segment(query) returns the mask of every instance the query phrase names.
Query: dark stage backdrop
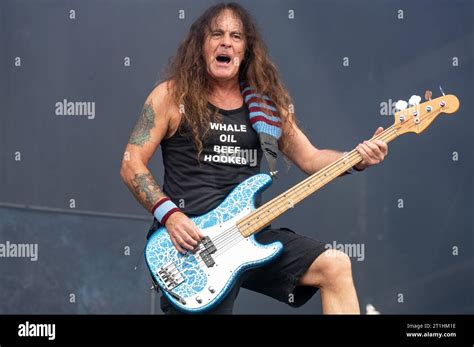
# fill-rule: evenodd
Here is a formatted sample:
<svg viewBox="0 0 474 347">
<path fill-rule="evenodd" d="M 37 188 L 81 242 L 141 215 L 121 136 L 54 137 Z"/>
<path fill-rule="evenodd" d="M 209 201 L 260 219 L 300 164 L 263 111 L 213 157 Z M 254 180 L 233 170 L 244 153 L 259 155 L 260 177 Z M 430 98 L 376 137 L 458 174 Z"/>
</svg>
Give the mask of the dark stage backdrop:
<svg viewBox="0 0 474 347">
<path fill-rule="evenodd" d="M 440 84 L 446 93 L 457 94 L 462 105 L 455 115 L 439 117 L 424 134 L 402 136 L 389 145 L 390 153 L 382 165 L 336 180 L 275 223 L 343 248 L 350 254 L 362 311 L 386 313 L 474 313 L 473 196 L 473 85 L 474 1 L 356 1 L 340 0 L 336 1 L 241 1 L 255 16 L 273 58 L 295 102 L 295 110 L 303 130 L 317 147 L 347 151 L 371 136 L 377 127 L 393 124 L 393 104 L 430 88 L 437 98 Z M 206 1 L 120 0 L 73 1 L 43 0 L 0 1 L 0 252 L 0 313 L 160 313 L 157 296 L 150 291 L 150 282 L 143 256 L 146 232 L 151 220 L 122 183 L 119 173 L 123 150 L 147 96 L 195 18 L 214 2 Z M 305 306 L 297 309 L 244 289 L 236 302 L 236 313 L 321 313 L 319 294 Z M 305 177 L 298 169 L 279 162 L 280 177 L 264 196 L 267 200 Z M 157 151 L 151 163 L 152 174 L 162 183 L 161 152 Z M 85 109 L 66 114 L 59 105 L 68 102 L 81 103 Z M 23 244 L 21 258 L 7 251 Z"/>
</svg>

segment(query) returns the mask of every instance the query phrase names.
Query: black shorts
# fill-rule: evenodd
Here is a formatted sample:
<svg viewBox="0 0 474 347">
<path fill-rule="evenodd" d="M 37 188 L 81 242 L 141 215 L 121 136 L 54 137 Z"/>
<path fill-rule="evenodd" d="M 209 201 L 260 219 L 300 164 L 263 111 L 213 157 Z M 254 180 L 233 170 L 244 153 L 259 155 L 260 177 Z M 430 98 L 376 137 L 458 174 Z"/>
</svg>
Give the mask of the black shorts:
<svg viewBox="0 0 474 347">
<path fill-rule="evenodd" d="M 265 244 L 278 240 L 283 244 L 284 250 L 276 259 L 265 265 L 257 268 L 246 271 L 242 274 L 224 300 L 211 310 L 206 312 L 208 314 L 232 314 L 234 302 L 241 287 L 266 295 L 294 307 L 302 306 L 319 290 L 315 287 L 303 286 L 297 286 L 298 280 L 306 271 L 316 258 L 326 250 L 325 244 L 317 240 L 298 234 L 287 228 L 273 228 L 270 226 L 259 232 L 255 237 L 258 242 Z M 161 296 L 161 309 L 166 314 L 180 314 L 181 312 L 173 307 L 164 296 Z"/>
</svg>

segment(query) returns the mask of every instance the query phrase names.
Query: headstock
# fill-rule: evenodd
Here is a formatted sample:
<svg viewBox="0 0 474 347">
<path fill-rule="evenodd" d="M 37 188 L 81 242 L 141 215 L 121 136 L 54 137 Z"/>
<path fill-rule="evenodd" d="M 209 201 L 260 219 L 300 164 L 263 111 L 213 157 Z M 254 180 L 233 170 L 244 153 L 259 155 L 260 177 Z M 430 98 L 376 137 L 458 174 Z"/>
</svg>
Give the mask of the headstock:
<svg viewBox="0 0 474 347">
<path fill-rule="evenodd" d="M 402 100 L 398 101 L 395 106 L 399 111 L 395 113 L 395 121 L 393 126 L 397 133 L 399 135 L 410 132 L 413 132 L 419 134 L 425 130 L 434 120 L 439 114 L 451 114 L 457 111 L 460 105 L 458 98 L 454 95 L 443 95 L 435 99 L 431 99 L 432 94 L 431 91 L 426 91 L 425 96 L 427 101 L 420 104 L 421 98 L 413 94 L 408 103 Z"/>
</svg>

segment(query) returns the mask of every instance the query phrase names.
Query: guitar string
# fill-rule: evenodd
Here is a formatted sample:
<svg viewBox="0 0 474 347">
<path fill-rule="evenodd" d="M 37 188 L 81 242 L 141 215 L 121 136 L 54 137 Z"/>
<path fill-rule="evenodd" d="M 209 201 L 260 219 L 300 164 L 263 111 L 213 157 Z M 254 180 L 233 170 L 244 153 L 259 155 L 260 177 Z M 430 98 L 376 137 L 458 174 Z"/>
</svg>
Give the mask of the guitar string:
<svg viewBox="0 0 474 347">
<path fill-rule="evenodd" d="M 333 171 L 334 166 L 339 166 L 342 162 L 342 164 L 346 161 L 351 160 L 355 158 L 352 154 L 357 153 L 353 150 L 347 154 L 329 165 L 325 168 L 326 175 L 328 175 L 327 171 Z M 269 205 L 264 208 L 262 208 L 266 205 L 261 206 L 262 211 L 256 213 L 252 213 L 252 217 L 249 215 L 243 218 L 242 220 L 249 218 L 255 218 L 259 219 L 267 211 L 272 209 L 270 204 L 266 203 Z M 305 180 L 294 186 L 291 190 L 296 191 L 302 185 L 307 186 L 306 180 Z M 219 242 L 225 235 L 225 231 L 215 238 L 214 242 Z M 392 129 L 388 132 L 391 132 L 395 129 Z M 279 197 L 284 196 L 282 193 Z M 387 132 L 390 129 L 386 129 Z M 316 175 L 313 179 L 317 177 Z M 291 192 L 287 194 L 292 194 Z M 331 172 L 331 176 L 333 173 Z M 278 202 L 274 202 L 274 204 Z"/>
<path fill-rule="evenodd" d="M 213 240 L 212 241 L 218 251 L 213 255 L 214 259 L 231 248 L 237 243 L 247 238 L 239 232 L 235 233 L 235 231 L 238 231 L 238 227 L 234 226 L 224 231 Z M 325 178 L 328 172 L 332 172 L 328 176 L 332 177 L 334 168 L 347 160 L 351 160 L 357 158 L 358 153 L 355 149 L 326 167 L 325 171 L 326 173 Z M 294 186 L 292 190 L 292 194 L 298 197 L 307 192 L 306 189 L 307 184 L 305 180 Z M 380 139 L 387 135 L 387 138 L 391 137 L 396 130 L 393 125 L 370 140 Z M 283 210 L 287 204 L 284 202 L 277 201 L 269 205 L 263 210 L 275 210 L 275 208 L 270 206 L 274 205 L 276 206 L 283 204 Z M 201 258 L 196 258 L 201 265 L 206 264 Z M 303 188 L 304 192 L 297 192 Z M 277 210 L 281 210 L 280 205 Z M 317 177 L 318 176 L 314 176 L 313 179 Z M 257 223 L 253 223 L 252 226 L 256 224 Z M 262 214 L 261 212 L 256 214 Z M 256 215 L 253 216 L 254 219 Z"/>
<path fill-rule="evenodd" d="M 233 233 L 238 230 L 238 227 L 234 226 L 224 231 L 213 240 L 211 240 L 218 250 L 212 257 L 216 258 L 237 243 L 247 238 L 241 234 L 241 232 Z M 357 158 L 358 153 L 355 149 L 326 167 L 325 171 L 326 173 L 325 178 L 329 174 L 326 172 L 331 172 L 330 177 L 332 177 L 334 167 L 339 165 L 347 160 L 351 160 Z M 307 184 L 305 180 L 294 186 L 291 194 L 298 196 L 303 195 L 307 192 L 306 189 Z M 388 139 L 396 130 L 393 125 L 370 140 L 382 139 L 386 134 Z M 283 210 L 287 204 L 284 202 L 276 201 L 268 206 L 263 210 L 274 210 L 271 205 L 281 205 L 283 202 Z M 201 265 L 206 264 L 202 259 L 196 258 Z M 304 192 L 297 192 L 303 188 Z M 253 223 L 251 226 L 255 225 L 257 223 Z M 277 210 L 281 210 L 279 206 Z M 317 177 L 318 176 L 314 176 L 313 179 Z M 261 212 L 256 214 L 263 214 Z M 244 219 L 250 216 L 248 216 L 243 218 Z M 253 218 L 255 218 L 254 214 Z"/>
<path fill-rule="evenodd" d="M 397 129 L 394 124 L 376 136 L 371 139 L 370 141 L 378 139 L 392 140 L 398 136 Z M 318 176 L 314 176 L 313 178 L 310 177 L 296 185 L 291 189 L 294 194 L 298 198 L 303 195 L 302 201 L 305 197 L 307 182 Z M 331 164 L 323 171 L 334 171 L 334 166 L 339 166 L 340 162 L 344 163 L 346 159 L 354 160 L 354 154 L 359 155 L 355 148 L 346 155 L 337 160 Z M 275 205 L 279 205 L 282 203 L 277 201 L 278 202 L 271 203 L 262 210 L 264 214 L 266 211 L 274 210 L 276 209 L 270 206 Z M 249 218 L 254 218 L 258 215 L 257 220 L 262 214 L 262 212 L 252 213 L 253 217 L 247 216 L 242 219 Z M 436 114 L 439 109 L 441 108 L 437 108 L 436 111 L 430 112 L 421 118 L 429 118 L 432 114 Z M 220 247 L 224 252 L 227 247 L 228 248 L 226 243 Z M 418 124 L 413 122 L 413 123 L 407 127 L 410 128 L 415 126 Z M 304 187 L 303 193 L 297 191 Z M 286 203 L 283 201 L 283 211 L 284 211 Z M 251 227 L 259 223 L 253 223 L 252 225 L 248 225 L 248 227 Z M 328 175 L 332 177 L 333 172 Z M 215 257 L 220 253 L 217 251 Z M 324 179 L 319 181 L 324 183 Z M 314 192 L 310 192 L 307 196 L 313 193 Z M 324 177 L 328 176 L 327 172 Z M 391 138 L 395 133 L 395 137 Z M 285 192 L 284 194 L 279 196 L 285 196 Z M 278 207 L 278 211 L 280 211 L 280 207 Z"/>
<path fill-rule="evenodd" d="M 328 166 L 324 170 L 326 174 L 323 177 L 320 173 L 321 178 L 331 176 L 334 174 L 334 170 L 333 170 L 335 166 L 340 166 L 340 164 L 344 164 L 345 161 L 350 161 L 358 157 L 353 155 L 358 153 L 355 149 L 350 152 L 344 156 L 332 163 Z M 259 219 L 265 215 L 269 210 L 274 210 L 271 205 L 281 205 L 282 201 L 275 201 L 272 203 L 270 202 L 262 206 L 253 213 L 243 218 L 244 221 L 247 218 L 255 218 Z M 294 191 L 298 195 L 297 191 L 302 187 L 307 188 L 308 184 L 307 180 L 311 180 L 318 177 L 316 174 L 313 178 L 309 177 L 296 185 L 292 188 L 290 193 L 284 193 L 275 199 L 286 195 L 285 194 L 291 195 Z M 226 236 L 226 232 L 223 232 L 215 238 L 212 242 L 215 244 L 222 240 L 222 238 Z M 393 129 L 387 128 L 384 134 L 391 136 L 395 130 L 395 129 L 391 127 Z M 384 137 L 382 136 L 378 137 L 374 137 L 373 140 Z M 286 201 L 282 203 L 286 206 Z M 260 213 L 257 211 L 261 209 Z M 378 135 L 382 135 L 382 133 Z M 318 181 L 321 182 L 321 180 Z"/>
<path fill-rule="evenodd" d="M 347 160 L 351 160 L 358 156 L 359 154 L 355 148 L 354 149 L 325 168 L 326 173 L 323 177 L 332 177 L 334 167 L 344 163 Z M 290 190 L 293 192 L 289 193 L 295 195 L 299 198 L 302 194 L 304 198 L 299 201 L 304 200 L 306 191 L 307 182 L 317 177 L 319 177 L 316 174 L 313 178 L 309 177 L 296 185 Z M 370 141 L 384 138 L 386 140 L 392 140 L 398 136 L 397 129 L 394 124 L 376 136 L 371 139 Z M 265 211 L 275 210 L 272 205 L 280 206 L 282 202 L 277 201 L 273 203 L 270 202 L 265 208 L 262 208 L 262 212 L 253 213 L 250 215 L 243 218 L 244 221 L 247 218 L 255 218 L 255 216 L 258 220 Z M 216 252 L 215 257 L 224 252 L 228 248 L 229 241 L 219 246 L 220 252 Z M 437 108 L 436 111 L 429 112 L 421 118 L 425 119 L 437 113 L 442 108 Z M 414 122 L 407 127 L 409 128 L 413 127 L 418 124 Z M 253 223 L 252 225 L 248 225 L 248 227 L 251 227 L 259 223 Z M 287 203 L 283 202 L 283 212 L 285 209 L 285 204 Z M 304 189 L 303 193 L 297 191 Z M 319 181 L 324 183 L 324 179 Z M 285 196 L 285 193 L 279 196 Z M 395 137 L 391 138 L 395 133 Z M 310 192 L 307 196 L 314 192 Z M 278 211 L 280 211 L 280 207 L 278 207 Z M 241 234 L 242 229 L 241 231 L 237 234 Z M 237 239 L 234 236 L 233 240 Z M 326 172 L 332 172 L 329 174 Z M 216 241 L 217 239 L 220 237 L 216 237 Z M 231 248 L 233 245 L 231 242 Z M 222 234 L 218 236 L 222 236 L 223 232 Z"/>
</svg>

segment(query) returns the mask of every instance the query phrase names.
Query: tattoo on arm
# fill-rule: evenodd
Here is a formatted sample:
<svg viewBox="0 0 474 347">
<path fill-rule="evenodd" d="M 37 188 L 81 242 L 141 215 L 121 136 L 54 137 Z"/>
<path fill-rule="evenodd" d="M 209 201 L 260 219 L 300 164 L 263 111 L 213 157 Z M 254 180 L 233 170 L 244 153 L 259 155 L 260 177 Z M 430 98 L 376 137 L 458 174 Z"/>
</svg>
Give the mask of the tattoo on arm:
<svg viewBox="0 0 474 347">
<path fill-rule="evenodd" d="M 155 124 L 155 113 L 153 109 L 152 102 L 145 104 L 140 117 L 131 135 L 128 143 L 142 147 L 150 138 L 150 131 L 154 128 Z"/>
<path fill-rule="evenodd" d="M 156 202 L 161 198 L 165 197 L 165 195 L 160 189 L 160 188 L 150 173 L 139 173 L 141 174 L 136 174 L 132 181 L 134 194 L 139 201 L 146 209 L 151 210 Z"/>
</svg>

